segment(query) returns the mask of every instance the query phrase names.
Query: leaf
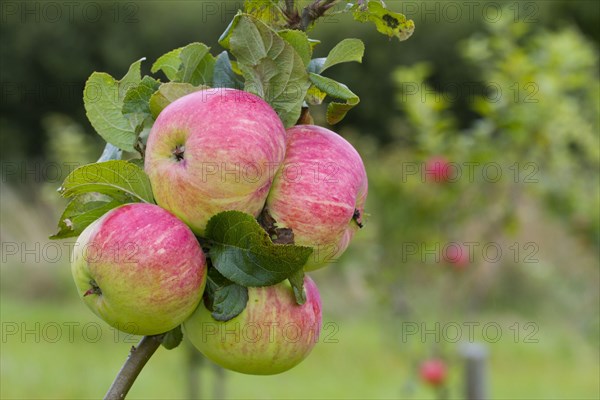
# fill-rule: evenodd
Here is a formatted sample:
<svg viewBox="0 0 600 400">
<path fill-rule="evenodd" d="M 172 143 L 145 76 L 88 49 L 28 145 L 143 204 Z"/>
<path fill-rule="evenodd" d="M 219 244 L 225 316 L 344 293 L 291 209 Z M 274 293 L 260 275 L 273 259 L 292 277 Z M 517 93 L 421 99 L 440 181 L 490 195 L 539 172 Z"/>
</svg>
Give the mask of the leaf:
<svg viewBox="0 0 600 400">
<path fill-rule="evenodd" d="M 86 193 L 94 192 L 104 194 L 110 196 L 116 200 L 123 202 L 140 202 L 153 203 L 154 200 L 149 180 L 144 171 L 139 167 L 126 161 L 120 160 L 113 160 L 100 163 L 96 163 L 83 166 L 76 169 L 69 174 L 63 183 L 59 191 L 63 197 L 71 197 Z"/>
<path fill-rule="evenodd" d="M 122 151 L 117 147 L 109 143 L 107 143 L 100 157 L 97 161 L 98 162 L 102 162 L 112 160 L 117 160 L 121 159 L 122 155 Z"/>
<path fill-rule="evenodd" d="M 133 152 L 137 136 L 130 122 L 122 113 L 123 102 L 128 89 L 137 85 L 141 81 L 140 64 L 145 59 L 140 59 L 131 65 L 126 75 L 119 81 L 115 80 L 112 76 L 106 73 L 94 72 L 86 82 L 84 90 L 84 105 L 88 119 L 97 132 L 106 142 L 110 143 L 123 150 Z"/>
<path fill-rule="evenodd" d="M 345 39 L 336 45 L 330 52 L 327 58 L 318 58 L 310 60 L 308 67 L 309 73 L 320 74 L 328 68 L 340 63 L 355 61 L 362 62 L 362 58 L 364 54 L 364 45 L 362 41 L 358 39 Z M 308 104 L 317 105 L 321 104 L 325 98 L 327 94 L 332 94 L 320 89 L 313 82 L 306 94 L 305 100 Z M 347 104 L 336 103 L 332 107 L 331 115 L 336 117 L 330 120 L 340 120 L 344 117 L 345 113 L 355 105 L 350 106 Z M 329 81 L 324 81 L 323 84 L 331 85 Z M 358 97 L 352 94 L 351 98 L 356 98 L 358 101 Z M 341 85 L 334 81 L 334 86 Z M 311 80 L 314 78 L 308 76 Z M 345 112 L 341 113 L 344 108 Z"/>
<path fill-rule="evenodd" d="M 230 281 L 221 275 L 216 268 L 212 267 L 208 271 L 207 284 L 204 298 L 205 304 L 210 311 L 213 318 L 219 321 L 227 321 L 239 315 L 246 307 L 248 299 L 248 291 L 246 287 L 237 284 Z"/>
<path fill-rule="evenodd" d="M 224 51 L 218 55 L 216 59 L 213 77 L 213 87 L 218 88 L 232 88 L 239 89 L 243 88 L 244 84 L 243 83 L 233 70 L 231 62 L 227 51 Z"/>
<path fill-rule="evenodd" d="M 173 329 L 165 334 L 162 339 L 161 345 L 168 350 L 171 350 L 179 346 L 180 343 L 182 342 L 183 336 L 181 325 L 179 325 Z"/>
<path fill-rule="evenodd" d="M 280 1 L 278 0 L 244 0 L 244 12 L 252 16 L 270 26 L 276 28 L 280 28 L 286 25 L 287 21 L 283 12 L 279 5 Z"/>
<path fill-rule="evenodd" d="M 312 72 L 318 74 L 319 74 L 323 71 L 323 67 L 327 59 L 327 58 L 323 57 L 322 58 L 318 58 L 312 59 L 309 63 L 308 68 L 308 72 Z"/>
<path fill-rule="evenodd" d="M 305 303 L 307 299 L 306 294 L 304 288 L 304 277 L 305 275 L 303 270 L 300 270 L 288 278 L 291 285 L 293 289 L 294 294 L 297 304 L 301 305 Z"/>
<path fill-rule="evenodd" d="M 352 9 L 354 11 L 353 16 L 356 21 L 363 22 L 372 21 L 376 26 L 377 31 L 390 37 L 396 37 L 401 41 L 408 39 L 414 31 L 415 26 L 413 20 L 407 20 L 403 14 L 390 11 L 386 9 L 380 1 L 374 0 L 369 0 L 366 6 L 359 4 L 355 5 Z"/>
<path fill-rule="evenodd" d="M 319 73 L 324 71 L 330 67 L 341 63 L 350 62 L 357 62 L 361 63 L 365 48 L 364 43 L 359 39 L 354 39 L 345 39 L 338 43 L 329 53 Z"/>
<path fill-rule="evenodd" d="M 358 104 L 360 100 L 357 96 L 344 85 L 329 78 L 312 73 L 309 74 L 310 80 L 316 88 L 330 96 L 337 99 L 344 100 L 346 103 L 332 102 L 328 105 L 327 112 L 327 122 L 332 125 L 333 125 L 341 121 L 349 110 Z"/>
<path fill-rule="evenodd" d="M 302 59 L 290 44 L 284 40 L 274 31 L 260 21 L 248 15 L 238 13 L 222 37 L 219 43 L 226 48 L 237 58 L 238 66 L 245 80 L 244 90 L 256 94 L 269 103 L 278 114 L 285 127 L 293 126 L 299 118 L 304 98 L 310 85 L 305 65 Z"/>
<path fill-rule="evenodd" d="M 78 236 L 88 226 L 107 212 L 123 203 L 108 196 L 97 193 L 84 193 L 73 198 L 69 203 L 63 212 L 58 225 L 59 231 L 50 237 L 50 239 L 60 239 Z"/>
<path fill-rule="evenodd" d="M 154 119 L 156 119 L 162 110 L 171 103 L 179 98 L 196 91 L 204 90 L 209 87 L 203 86 L 194 86 L 189 83 L 168 82 L 161 85 L 158 90 L 151 97 L 149 101 L 149 108 Z"/>
<path fill-rule="evenodd" d="M 305 98 L 305 101 L 309 104 L 314 105 L 318 105 L 322 104 L 323 101 L 327 95 L 327 94 L 319 89 L 314 85 L 312 85 L 309 89 Z"/>
<path fill-rule="evenodd" d="M 209 253 L 214 266 L 226 278 L 240 285 L 247 286 L 269 286 L 282 281 L 303 268 L 312 252 L 312 248 L 292 245 L 277 245 L 272 242 L 265 230 L 261 227 L 253 216 L 237 211 L 225 211 L 214 216 L 208 221 L 206 229 L 206 236 L 212 243 Z"/>
<path fill-rule="evenodd" d="M 180 67 L 182 63 L 180 58 L 180 54 L 183 47 L 182 48 L 178 48 L 171 51 L 158 58 L 152 66 L 151 71 L 152 73 L 156 73 L 160 70 L 162 70 L 166 77 L 171 81 L 175 80 Z"/>
<path fill-rule="evenodd" d="M 129 89 L 126 94 L 123 102 L 122 113 L 129 121 L 135 132 L 139 135 L 145 124 L 148 118 L 152 119 L 149 103 L 151 97 L 158 89 L 160 85 L 160 82 L 148 76 L 144 76 L 144 77 L 139 84 Z"/>
<path fill-rule="evenodd" d="M 169 52 L 160 57 L 152 66 L 151 72 L 156 73 L 161 69 L 170 81 L 185 83 L 189 83 L 195 86 L 204 85 L 212 85 L 215 62 L 215 58 L 209 53 L 210 48 L 204 44 L 196 42 Z"/>
<path fill-rule="evenodd" d="M 321 43 L 321 41 L 316 39 L 313 39 L 309 38 L 309 43 L 311 47 L 312 50 L 314 50 L 314 49 L 317 45 Z"/>
<path fill-rule="evenodd" d="M 201 43 L 193 43 L 183 47 L 178 57 L 181 59 L 181 66 L 174 80 L 175 82 L 190 83 L 195 86 L 204 85 L 212 85 L 215 62 L 215 58 L 209 53 L 210 48 Z"/>
<path fill-rule="evenodd" d="M 308 37 L 305 32 L 298 30 L 281 30 L 277 34 L 293 47 L 302 60 L 305 66 L 308 66 L 312 56 L 312 48 Z"/>
</svg>

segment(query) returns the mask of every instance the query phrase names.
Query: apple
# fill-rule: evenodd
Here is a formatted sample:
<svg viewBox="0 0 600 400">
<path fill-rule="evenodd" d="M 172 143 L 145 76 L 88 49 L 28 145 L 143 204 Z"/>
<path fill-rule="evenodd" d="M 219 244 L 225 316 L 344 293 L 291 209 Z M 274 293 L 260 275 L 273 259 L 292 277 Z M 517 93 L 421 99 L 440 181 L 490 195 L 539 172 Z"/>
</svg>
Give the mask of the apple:
<svg viewBox="0 0 600 400">
<path fill-rule="evenodd" d="M 275 177 L 266 205 L 266 210 L 274 220 L 277 228 L 288 228 L 292 230 L 295 244 L 309 246 L 315 248 L 313 254 L 304 268 L 308 271 L 320 268 L 335 260 L 344 252 L 355 232 L 362 226 L 364 207 L 368 190 L 367 176 L 361 157 L 350 143 L 334 132 L 322 127 L 311 125 L 298 125 L 287 130 L 287 151 L 283 165 Z"/>
<path fill-rule="evenodd" d="M 447 372 L 446 365 L 442 360 L 438 359 L 429 359 L 422 363 L 420 367 L 420 375 L 422 380 L 429 384 L 433 386 L 441 386 L 444 382 L 446 378 Z"/>
<path fill-rule="evenodd" d="M 139 203 L 122 205 L 110 211 L 88 226 L 80 235 L 74 248 L 72 262 L 72 273 L 79 293 L 85 304 L 96 314 L 114 328 L 136 335 L 151 335 L 166 332 L 181 324 L 194 310 L 202 298 L 206 277 L 206 263 L 205 256 L 194 234 L 188 227 L 169 212 L 155 205 Z"/>
<path fill-rule="evenodd" d="M 248 287 L 249 298 L 245 309 L 237 316 L 225 322 L 215 320 L 202 301 L 192 316 L 183 323 L 184 334 L 199 351 L 215 363 L 225 368 L 246 374 L 265 375 L 277 374 L 289 370 L 306 358 L 318 340 L 322 322 L 320 295 L 314 282 L 305 276 L 304 285 L 307 301 L 302 305 L 297 305 L 291 286 L 287 280 L 276 285 L 265 287 Z"/>
<path fill-rule="evenodd" d="M 465 246 L 458 243 L 449 243 L 443 250 L 443 259 L 448 263 L 454 266 L 457 270 L 463 269 L 468 266 L 470 262 L 470 258 L 469 249 Z"/>
<path fill-rule="evenodd" d="M 145 170 L 149 177 L 157 204 L 170 211 L 187 224 L 198 236 L 203 236 L 207 221 L 214 215 L 222 211 L 237 210 L 257 216 L 262 209 L 272 183 L 273 178 L 285 155 L 285 129 L 275 111 L 262 99 L 250 93 L 233 89 L 220 88 L 198 91 L 180 98 L 167 106 L 158 116 L 149 134 L 145 155 Z"/>
<path fill-rule="evenodd" d="M 439 183 L 443 183 L 447 182 L 451 179 L 450 172 L 450 164 L 447 159 L 441 156 L 433 156 L 426 161 L 425 168 L 425 172 L 426 180 L 433 182 Z"/>
</svg>

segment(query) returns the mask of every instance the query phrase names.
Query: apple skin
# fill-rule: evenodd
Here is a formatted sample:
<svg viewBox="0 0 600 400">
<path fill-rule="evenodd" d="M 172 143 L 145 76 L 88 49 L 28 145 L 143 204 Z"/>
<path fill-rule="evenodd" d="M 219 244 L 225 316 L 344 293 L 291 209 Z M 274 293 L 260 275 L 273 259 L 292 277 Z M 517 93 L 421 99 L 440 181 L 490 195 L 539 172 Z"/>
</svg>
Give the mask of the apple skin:
<svg viewBox="0 0 600 400">
<path fill-rule="evenodd" d="M 215 320 L 202 301 L 191 317 L 184 322 L 183 327 L 184 334 L 199 351 L 215 363 L 225 368 L 242 373 L 257 375 L 271 375 L 281 373 L 294 367 L 307 357 L 318 340 L 322 322 L 320 295 L 314 282 L 306 275 L 304 285 L 307 300 L 302 306 L 296 303 L 292 289 L 287 280 L 276 285 L 265 287 L 248 287 L 249 298 L 246 307 L 237 317 L 225 322 Z"/>
<path fill-rule="evenodd" d="M 197 240 L 188 227 L 169 212 L 151 204 L 135 203 L 121 206 L 110 211 L 87 227 L 78 238 L 72 258 L 72 273 L 79 293 L 85 304 L 96 314 L 114 328 L 136 335 L 151 335 L 166 332 L 181 324 L 194 310 L 202 298 L 206 277 L 206 258 Z"/>
<path fill-rule="evenodd" d="M 278 228 L 292 228 L 295 244 L 309 246 L 314 248 L 313 254 L 304 268 L 307 271 L 318 269 L 337 259 L 346 249 L 355 232 L 362 226 L 364 209 L 368 188 L 367 176 L 362 159 L 352 145 L 339 135 L 325 128 L 313 125 L 297 125 L 287 130 L 288 139 L 286 156 L 282 167 L 277 174 L 266 203 L 267 210 L 274 219 Z"/>
<path fill-rule="evenodd" d="M 447 369 L 445 364 L 442 360 L 438 359 L 430 359 L 423 362 L 420 367 L 420 373 L 421 379 L 432 386 L 441 386 L 444 382 L 446 378 L 447 373 Z"/>
<path fill-rule="evenodd" d="M 426 161 L 425 168 L 425 176 L 427 181 L 438 183 L 444 183 L 448 182 L 451 178 L 450 173 L 450 164 L 448 160 L 442 156 L 433 156 Z"/>
<path fill-rule="evenodd" d="M 264 100 L 250 93 L 238 90 L 221 88 L 198 91 L 178 99 L 169 105 L 159 114 L 149 134 L 145 156 L 145 170 L 149 177 L 157 204 L 170 211 L 183 221 L 199 236 L 203 236 L 207 221 L 214 215 L 222 211 L 237 210 L 258 216 L 263 207 L 274 176 L 285 156 L 285 129 L 277 114 Z"/>
</svg>

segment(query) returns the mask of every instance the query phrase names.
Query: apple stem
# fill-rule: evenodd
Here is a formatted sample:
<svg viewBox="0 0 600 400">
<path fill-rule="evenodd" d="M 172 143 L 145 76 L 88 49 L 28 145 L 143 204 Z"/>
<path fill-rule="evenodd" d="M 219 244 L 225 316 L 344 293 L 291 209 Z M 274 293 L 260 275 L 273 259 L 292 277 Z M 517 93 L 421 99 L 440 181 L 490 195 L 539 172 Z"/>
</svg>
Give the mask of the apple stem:
<svg viewBox="0 0 600 400">
<path fill-rule="evenodd" d="M 128 357 L 126 361 L 122 367 L 104 398 L 106 400 L 111 400 L 124 399 L 130 389 L 141 371 L 160 345 L 165 334 L 158 334 L 160 335 L 144 336 L 136 347 L 132 347 Z"/>
</svg>

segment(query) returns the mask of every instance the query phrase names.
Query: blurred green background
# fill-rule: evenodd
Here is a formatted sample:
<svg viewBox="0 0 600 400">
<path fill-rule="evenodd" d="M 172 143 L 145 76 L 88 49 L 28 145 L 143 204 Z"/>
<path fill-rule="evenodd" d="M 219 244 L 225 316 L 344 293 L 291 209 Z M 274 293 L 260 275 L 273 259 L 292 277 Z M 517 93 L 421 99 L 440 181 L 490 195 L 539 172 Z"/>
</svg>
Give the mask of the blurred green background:
<svg viewBox="0 0 600 400">
<path fill-rule="evenodd" d="M 600 85 L 599 74 L 600 6 L 596 1 L 386 1 L 387 6 L 415 20 L 416 32 L 408 41 L 399 43 L 341 15 L 329 16 L 310 35 L 322 41 L 315 54 L 323 57 L 341 38 L 362 38 L 367 48 L 363 63 L 335 67 L 328 75 L 348 85 L 362 101 L 335 130 L 352 142 L 363 156 L 369 176 L 368 222 L 339 262 L 312 274 L 322 293 L 325 318 L 323 336 L 307 360 L 294 370 L 275 377 L 253 377 L 219 370 L 202 360 L 199 370 L 191 368 L 185 346 L 173 351 L 159 350 L 132 389 L 131 398 L 187 398 L 190 379 L 197 381 L 202 397 L 253 398 L 435 398 L 436 394 L 419 379 L 418 365 L 431 356 L 445 359 L 449 369 L 448 393 L 451 398 L 463 398 L 463 360 L 460 353 L 461 343 L 482 342 L 488 350 L 487 369 L 490 397 L 499 399 L 600 398 L 600 256 Z M 159 55 L 193 41 L 205 42 L 218 54 L 217 39 L 242 3 L 237 1 L 2 2 L 0 48 L 1 228 L 2 256 L 0 289 L 2 330 L 0 365 L 0 398 L 98 398 L 103 395 L 137 338 L 118 334 L 89 312 L 79 300 L 70 277 L 69 254 L 73 241 L 49 242 L 64 203 L 55 191 L 72 167 L 97 160 L 103 146 L 86 120 L 81 95 L 86 78 L 95 70 L 122 77 L 132 61 L 147 57 L 146 70 Z M 451 162 L 452 179 L 445 183 L 432 182 L 425 173 L 425 162 L 439 156 Z M 443 255 L 455 244 L 473 249 L 463 266 L 444 261 Z M 312 110 L 318 124 L 325 125 L 321 109 Z"/>
</svg>

